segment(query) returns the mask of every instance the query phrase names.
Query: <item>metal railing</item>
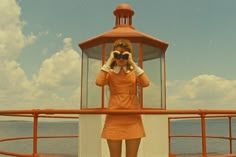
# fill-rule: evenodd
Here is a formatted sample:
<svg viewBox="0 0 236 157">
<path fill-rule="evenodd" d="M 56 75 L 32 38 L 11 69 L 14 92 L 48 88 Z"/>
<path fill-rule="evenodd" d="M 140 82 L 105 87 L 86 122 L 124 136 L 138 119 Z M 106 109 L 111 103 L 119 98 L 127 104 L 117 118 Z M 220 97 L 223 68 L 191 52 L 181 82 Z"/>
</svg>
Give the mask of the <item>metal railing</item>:
<svg viewBox="0 0 236 157">
<path fill-rule="evenodd" d="M 229 150 L 227 157 L 228 156 L 233 156 L 233 140 L 236 140 L 236 137 L 233 137 L 232 130 L 233 123 L 232 122 L 232 118 L 236 118 L 236 115 L 234 114 L 223 114 L 213 115 L 201 114 L 198 116 L 174 116 L 168 117 L 169 135 L 169 152 L 172 152 L 171 147 L 171 140 L 174 138 L 201 138 L 201 146 L 202 152 L 201 156 L 203 157 L 207 156 L 207 139 L 221 139 L 228 140 L 229 142 L 229 146 L 228 144 Z M 199 134 L 194 135 L 189 133 L 190 134 L 171 134 L 171 120 L 185 120 L 187 119 L 199 119 L 200 121 L 200 125 L 201 133 Z M 219 119 L 220 118 L 227 118 L 228 122 L 228 136 L 217 136 L 207 135 L 206 124 L 206 120 L 209 119 L 215 119 L 215 118 Z M 224 156 L 226 156 L 225 154 Z M 234 156 L 236 156 L 235 154 Z"/>
<path fill-rule="evenodd" d="M 70 115 L 89 114 L 145 114 L 160 115 L 162 114 L 169 115 L 169 156 L 178 156 L 171 153 L 171 147 L 170 142 L 172 138 L 185 137 L 196 137 L 201 138 L 202 150 L 201 157 L 211 157 L 207 153 L 207 143 L 206 138 L 223 138 L 229 140 L 229 144 L 230 150 L 229 155 L 222 155 L 226 157 L 229 156 L 233 156 L 233 148 L 232 141 L 236 139 L 236 138 L 232 136 L 232 117 L 236 117 L 236 110 L 165 110 L 153 109 L 131 110 L 119 110 L 97 109 L 70 110 L 45 109 L 35 109 L 31 110 L 10 110 L 0 111 L 0 116 L 6 116 L 29 117 L 33 117 L 33 133 L 32 137 L 24 137 L 10 138 L 0 139 L 0 143 L 1 142 L 12 140 L 27 139 L 33 139 L 33 147 L 32 154 L 24 154 L 13 152 L 9 152 L 0 150 L 0 154 L 23 157 L 40 157 L 40 154 L 38 154 L 38 147 L 37 143 L 39 138 L 76 138 L 79 136 L 38 136 L 38 122 L 39 118 L 78 118 L 78 116 L 72 116 Z M 185 119 L 187 118 L 200 118 L 201 122 L 201 135 L 171 135 L 170 132 L 171 128 L 170 121 L 174 119 Z M 213 136 L 206 136 L 206 118 L 214 118 L 218 117 L 228 117 L 229 129 L 229 137 Z M 60 116 L 53 116 L 55 115 L 62 115 Z"/>
</svg>

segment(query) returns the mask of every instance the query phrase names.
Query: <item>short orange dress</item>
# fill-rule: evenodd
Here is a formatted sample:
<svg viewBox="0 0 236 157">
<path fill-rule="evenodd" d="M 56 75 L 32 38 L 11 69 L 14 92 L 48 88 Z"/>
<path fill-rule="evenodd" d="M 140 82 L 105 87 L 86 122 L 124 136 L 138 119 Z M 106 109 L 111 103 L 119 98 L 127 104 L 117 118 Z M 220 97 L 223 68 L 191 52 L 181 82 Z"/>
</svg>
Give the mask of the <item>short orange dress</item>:
<svg viewBox="0 0 236 157">
<path fill-rule="evenodd" d="M 104 85 L 108 84 L 110 91 L 110 97 L 109 101 L 108 108 L 112 110 L 121 109 L 127 110 L 132 109 L 140 109 L 140 105 L 137 96 L 137 82 L 141 86 L 146 86 L 150 83 L 146 76 L 139 75 L 141 76 L 136 76 L 134 71 L 126 72 L 122 69 L 117 73 L 111 70 L 105 78 L 100 78 Z M 104 127 L 102 133 L 102 138 L 113 140 L 132 139 L 140 138 L 145 137 L 145 133 L 142 121 L 140 114 L 115 115 L 114 115 L 108 114 L 106 117 Z"/>
</svg>

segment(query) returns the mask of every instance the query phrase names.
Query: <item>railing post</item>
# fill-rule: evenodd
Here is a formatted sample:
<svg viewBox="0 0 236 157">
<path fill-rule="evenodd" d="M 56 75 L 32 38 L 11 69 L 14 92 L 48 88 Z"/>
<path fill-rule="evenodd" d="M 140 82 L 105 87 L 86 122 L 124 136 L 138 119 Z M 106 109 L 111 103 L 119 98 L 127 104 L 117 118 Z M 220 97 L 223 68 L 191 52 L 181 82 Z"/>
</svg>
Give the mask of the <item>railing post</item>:
<svg viewBox="0 0 236 157">
<path fill-rule="evenodd" d="M 37 146 L 38 132 L 38 113 L 34 112 L 33 115 L 34 118 L 33 123 L 33 155 L 34 157 L 37 156 Z"/>
<path fill-rule="evenodd" d="M 231 155 L 233 151 L 232 150 L 232 117 L 231 116 L 227 117 L 229 118 L 229 137 L 230 149 L 230 153 Z"/>
<path fill-rule="evenodd" d="M 168 118 L 168 134 L 169 148 L 169 155 L 170 157 L 172 152 L 171 151 L 171 130 L 170 126 L 171 128 L 170 122 L 170 118 Z"/>
<path fill-rule="evenodd" d="M 206 138 L 206 124 L 205 117 L 205 113 L 200 113 L 201 115 L 201 126 L 202 140 L 202 157 L 206 157 L 207 153 Z"/>
</svg>

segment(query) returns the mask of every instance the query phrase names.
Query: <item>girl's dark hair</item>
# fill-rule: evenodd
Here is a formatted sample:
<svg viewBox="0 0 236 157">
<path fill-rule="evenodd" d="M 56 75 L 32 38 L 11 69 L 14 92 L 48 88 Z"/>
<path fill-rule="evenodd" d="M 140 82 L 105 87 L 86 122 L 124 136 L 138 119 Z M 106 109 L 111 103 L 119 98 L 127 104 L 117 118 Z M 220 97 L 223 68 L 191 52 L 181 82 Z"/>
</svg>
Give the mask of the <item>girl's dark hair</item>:
<svg viewBox="0 0 236 157">
<path fill-rule="evenodd" d="M 117 49 L 119 47 L 130 53 L 132 53 L 132 45 L 130 41 L 131 40 L 123 39 L 120 39 L 116 40 L 113 44 L 113 51 Z M 128 62 L 127 64 L 127 68 L 128 70 L 132 70 L 133 68 Z M 111 69 L 112 68 L 116 65 L 116 63 L 114 60 L 111 65 Z"/>
</svg>

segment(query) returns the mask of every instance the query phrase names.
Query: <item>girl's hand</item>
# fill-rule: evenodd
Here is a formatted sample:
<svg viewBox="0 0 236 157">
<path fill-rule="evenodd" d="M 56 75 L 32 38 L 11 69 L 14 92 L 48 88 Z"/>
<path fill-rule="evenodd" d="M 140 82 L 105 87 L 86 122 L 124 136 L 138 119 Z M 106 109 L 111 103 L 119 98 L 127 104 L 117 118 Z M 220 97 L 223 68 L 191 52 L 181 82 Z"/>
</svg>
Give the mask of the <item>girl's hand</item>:
<svg viewBox="0 0 236 157">
<path fill-rule="evenodd" d="M 111 51 L 110 55 L 108 60 L 113 61 L 115 60 L 114 55 L 114 53 L 121 53 L 118 51 Z"/>
<path fill-rule="evenodd" d="M 114 53 L 117 53 L 119 51 L 112 51 L 111 50 L 110 55 L 106 63 L 109 67 L 111 65 L 114 60 L 115 62 Z"/>
</svg>

